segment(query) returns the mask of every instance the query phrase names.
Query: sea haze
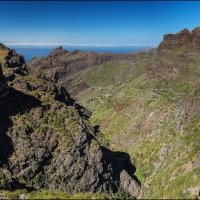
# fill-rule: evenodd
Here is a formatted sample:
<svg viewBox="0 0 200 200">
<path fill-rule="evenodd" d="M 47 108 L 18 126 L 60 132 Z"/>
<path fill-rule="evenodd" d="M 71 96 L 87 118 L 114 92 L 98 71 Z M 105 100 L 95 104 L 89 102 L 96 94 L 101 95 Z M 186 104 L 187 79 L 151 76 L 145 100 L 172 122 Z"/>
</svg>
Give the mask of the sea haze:
<svg viewBox="0 0 200 200">
<path fill-rule="evenodd" d="M 100 53 L 104 53 L 108 52 L 115 53 L 125 53 L 134 52 L 148 48 L 150 48 L 154 46 L 146 45 L 119 45 L 121 46 L 115 45 L 111 46 L 111 45 L 98 46 L 98 45 L 73 45 L 63 45 L 62 44 L 63 48 L 69 51 L 80 50 L 88 52 L 93 51 Z M 55 48 L 62 45 L 53 45 L 54 46 L 40 45 L 35 46 L 31 45 L 11 45 L 7 44 L 7 46 L 17 51 L 17 53 L 22 54 L 24 57 L 26 62 L 28 62 L 35 57 L 39 57 L 46 56 Z"/>
</svg>

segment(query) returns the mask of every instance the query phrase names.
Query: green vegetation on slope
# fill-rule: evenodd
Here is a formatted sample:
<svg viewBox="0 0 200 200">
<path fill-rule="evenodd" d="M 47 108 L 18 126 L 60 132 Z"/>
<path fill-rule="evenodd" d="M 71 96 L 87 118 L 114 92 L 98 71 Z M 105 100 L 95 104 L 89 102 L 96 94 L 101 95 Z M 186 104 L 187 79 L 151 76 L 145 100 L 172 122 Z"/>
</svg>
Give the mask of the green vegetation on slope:
<svg viewBox="0 0 200 200">
<path fill-rule="evenodd" d="M 141 198 L 196 198 L 199 191 L 200 155 L 200 114 L 200 88 L 199 79 L 197 79 L 198 74 L 194 75 L 195 71 L 199 72 L 200 61 L 197 52 L 191 52 L 185 55 L 185 60 L 181 56 L 185 50 L 185 47 L 174 50 L 160 59 L 164 62 L 168 62 L 172 65 L 175 60 L 179 68 L 184 64 L 190 68 L 182 71 L 178 74 L 176 81 L 166 78 L 158 78 L 150 77 L 141 70 L 141 65 L 135 65 L 135 70 L 140 69 L 140 73 L 127 81 L 122 83 L 120 77 L 119 83 L 102 85 L 96 70 L 93 73 L 97 78 L 95 87 L 89 88 L 78 95 L 80 102 L 92 112 L 91 122 L 94 124 L 100 124 L 101 130 L 98 136 L 102 143 L 113 150 L 124 151 L 129 153 L 134 164 L 137 170 L 136 174 L 142 184 Z M 109 83 L 121 76 L 111 73 L 108 79 L 102 79 L 105 83 Z M 148 62 L 143 59 L 143 69 Z M 188 58 L 193 58 L 193 62 L 188 62 Z M 126 69 L 122 64 L 121 68 Z M 119 73 L 122 69 L 117 70 Z"/>
<path fill-rule="evenodd" d="M 143 73 L 144 67 L 147 63 L 147 59 L 149 61 L 153 59 L 148 55 L 137 55 L 139 56 L 134 56 L 132 60 L 123 61 L 125 60 L 123 60 L 109 61 L 99 65 L 98 66 L 89 68 L 81 72 L 80 77 L 85 83 L 91 86 L 107 86 L 114 83 L 127 81 L 136 77 Z M 145 63 L 144 61 L 145 58 Z"/>
<path fill-rule="evenodd" d="M 91 193 L 87 192 L 83 193 L 79 193 L 72 195 L 68 194 L 64 192 L 52 192 L 46 189 L 42 189 L 37 191 L 28 192 L 27 190 L 23 189 L 19 190 L 9 191 L 6 191 L 0 190 L 0 196 L 1 194 L 3 198 L 13 199 L 24 198 L 24 197 L 27 199 L 133 199 L 132 197 L 121 191 L 117 192 L 114 196 L 110 196 L 106 194 L 102 193 L 103 194 L 95 193 Z"/>
<path fill-rule="evenodd" d="M 0 117 L 1 136 L 0 145 L 0 198 L 12 198 L 51 199 L 72 198 L 76 199 L 91 198 L 116 198 L 126 198 L 139 196 L 140 186 L 133 176 L 134 171 L 130 176 L 125 166 L 130 163 L 128 155 L 123 153 L 122 157 L 109 150 L 101 147 L 98 141 L 94 136 L 96 131 L 90 124 L 88 120 L 88 112 L 81 106 L 77 104 L 63 87 L 58 87 L 53 84 L 45 77 L 34 73 L 30 75 L 21 56 L 11 50 L 11 57 L 7 57 L 6 63 L 3 66 L 3 72 L 0 76 L 7 81 L 6 87 L 9 88 L 7 95 L 0 99 Z M 17 67 L 15 61 L 21 60 L 21 64 Z M 120 163 L 123 156 L 124 163 Z M 130 189 L 129 185 L 134 185 Z M 130 164 L 132 169 L 135 167 Z M 3 79 L 0 83 L 4 83 Z M 28 189 L 28 191 L 20 189 Z"/>
</svg>

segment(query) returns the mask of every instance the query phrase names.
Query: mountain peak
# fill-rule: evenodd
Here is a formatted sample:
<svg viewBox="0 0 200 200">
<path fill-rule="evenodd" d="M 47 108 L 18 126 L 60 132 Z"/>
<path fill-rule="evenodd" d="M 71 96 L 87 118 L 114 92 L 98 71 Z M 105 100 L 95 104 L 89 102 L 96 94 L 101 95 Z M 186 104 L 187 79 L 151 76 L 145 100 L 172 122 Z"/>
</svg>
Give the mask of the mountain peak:
<svg viewBox="0 0 200 200">
<path fill-rule="evenodd" d="M 81 53 L 81 51 L 77 49 L 75 50 L 70 54 L 75 55 L 76 55 L 80 53 Z"/>
<path fill-rule="evenodd" d="M 179 32 L 182 33 L 190 34 L 190 33 L 189 29 L 185 28 Z"/>
<path fill-rule="evenodd" d="M 197 48 L 195 49 L 200 49 L 197 47 L 200 47 L 200 27 L 196 27 L 196 28 L 191 31 L 193 32 L 191 32 L 186 28 L 185 28 L 179 32 L 175 34 L 168 34 L 164 35 L 163 40 L 158 47 L 157 53 L 161 55 L 166 53 L 170 51 L 171 50 L 175 49 L 182 46 L 186 44 L 191 44 L 191 46 Z"/>
<path fill-rule="evenodd" d="M 191 41 L 191 34 L 189 30 L 185 28 L 181 31 L 175 34 L 168 34 L 164 35 L 163 40 L 158 47 L 158 51 L 157 49 L 158 54 L 164 54 L 171 50 L 181 46 Z"/>
<path fill-rule="evenodd" d="M 49 55 L 50 56 L 54 57 L 55 56 L 59 56 L 63 54 L 68 53 L 68 51 L 64 50 L 62 46 L 58 47 L 54 49 L 53 50 Z"/>
<path fill-rule="evenodd" d="M 196 33 L 200 33 L 200 27 L 197 27 L 193 29 L 191 33 L 195 34 Z"/>
<path fill-rule="evenodd" d="M 5 44 L 0 43 L 0 49 L 3 50 L 9 50 L 9 48 L 4 45 Z"/>
<path fill-rule="evenodd" d="M 197 28 L 193 29 L 191 33 L 193 45 L 194 47 L 199 49 L 200 47 L 200 27 L 195 27 Z"/>
</svg>

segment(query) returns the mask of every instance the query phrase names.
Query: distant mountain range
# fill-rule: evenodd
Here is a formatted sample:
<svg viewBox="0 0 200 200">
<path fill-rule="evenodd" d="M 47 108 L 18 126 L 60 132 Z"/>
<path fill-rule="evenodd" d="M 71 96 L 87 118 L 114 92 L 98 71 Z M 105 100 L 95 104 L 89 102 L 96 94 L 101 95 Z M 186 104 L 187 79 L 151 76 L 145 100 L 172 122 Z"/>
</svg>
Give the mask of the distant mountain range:
<svg viewBox="0 0 200 200">
<path fill-rule="evenodd" d="M 121 199 L 134 198 L 157 199 L 198 199 L 200 190 L 200 147 L 200 28 L 198 27 L 191 32 L 185 29 L 178 33 L 165 35 L 158 48 L 123 54 L 76 51 L 68 51 L 60 47 L 56 48 L 47 56 L 33 59 L 26 65 L 23 58 L 14 51 L 1 44 L 0 49 L 0 93 L 0 189 L 0 196 L 4 197 L 49 198 L 117 198 Z"/>
</svg>

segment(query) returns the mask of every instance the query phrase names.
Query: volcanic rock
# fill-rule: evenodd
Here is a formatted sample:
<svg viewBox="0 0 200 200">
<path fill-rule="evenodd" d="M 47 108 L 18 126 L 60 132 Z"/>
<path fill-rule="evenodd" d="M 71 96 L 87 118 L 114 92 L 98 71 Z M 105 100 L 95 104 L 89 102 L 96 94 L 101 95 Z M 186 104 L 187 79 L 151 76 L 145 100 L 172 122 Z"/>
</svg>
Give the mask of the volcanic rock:
<svg viewBox="0 0 200 200">
<path fill-rule="evenodd" d="M 54 49 L 49 55 L 51 57 L 61 56 L 62 55 L 68 53 L 68 51 L 64 50 L 62 47 L 62 46 L 59 47 Z"/>
<path fill-rule="evenodd" d="M 200 27 L 196 27 L 198 28 L 193 29 L 191 33 L 190 32 L 188 29 L 184 29 L 178 33 L 174 34 L 170 34 L 164 35 L 164 36 L 163 40 L 158 47 L 157 51 L 159 55 L 162 55 L 169 52 L 171 50 L 175 49 L 184 45 L 188 44 L 197 50 L 200 50 Z"/>
<path fill-rule="evenodd" d="M 195 28 L 191 33 L 192 41 L 194 47 L 198 49 L 200 48 L 200 27 Z"/>
<path fill-rule="evenodd" d="M 181 46 L 188 43 L 192 41 L 190 31 L 188 29 L 184 29 L 178 33 L 174 34 L 168 34 L 164 35 L 163 41 L 159 45 L 157 50 L 158 54 L 164 54 L 170 51 L 171 50 Z"/>
<path fill-rule="evenodd" d="M 170 34 L 164 35 L 163 41 L 160 44 L 157 49 L 157 56 L 146 68 L 146 72 L 150 75 L 156 78 L 166 77 L 166 78 L 174 80 L 178 80 L 179 78 L 178 77 L 184 76 L 188 76 L 189 70 L 191 66 L 191 65 L 195 65 L 196 62 L 200 62 L 198 60 L 200 49 L 200 27 L 197 27 L 190 33 L 188 29 L 184 29 L 178 33 L 174 34 Z M 166 59 L 165 55 L 167 54 L 170 57 Z M 190 72 L 192 73 L 196 73 L 197 77 L 199 74 L 195 72 Z"/>
<path fill-rule="evenodd" d="M 134 190 L 138 191 L 140 187 L 138 180 L 132 178 L 133 170 L 130 175 L 123 176 L 121 181 L 120 174 L 124 169 L 129 175 L 130 173 L 124 166 L 132 166 L 128 154 L 122 153 L 119 160 L 117 154 L 102 147 L 95 137 L 95 131 L 88 121 L 89 114 L 86 109 L 79 105 L 70 96 L 64 87 L 58 87 L 44 77 L 33 74 L 26 73 L 26 77 L 23 76 L 25 63 L 23 61 L 22 57 L 13 51 L 9 51 L 7 58 L 8 65 L 4 65 L 4 70 L 19 68 L 23 73 L 16 73 L 11 85 L 10 84 L 9 93 L 0 100 L 0 189 L 13 189 L 28 188 L 28 190 L 46 188 L 52 191 L 63 191 L 68 193 L 87 192 L 93 192 L 113 194 L 119 191 L 121 184 L 123 184 L 123 190 L 134 196 L 139 194 L 131 191 Z M 131 182 L 126 183 L 126 177 L 129 177 L 133 180 L 138 183 L 138 185 Z M 5 85 L 1 67 L 0 70 L 0 77 L 1 83 Z M 54 55 L 62 54 L 62 49 L 57 49 Z M 130 190 L 130 187 L 135 187 L 135 189 Z M 2 91 L 5 89 L 0 85 Z"/>
</svg>

